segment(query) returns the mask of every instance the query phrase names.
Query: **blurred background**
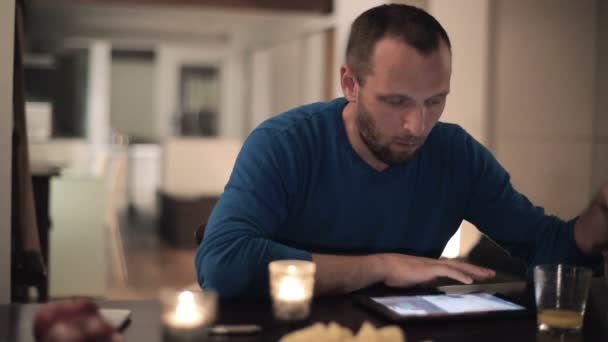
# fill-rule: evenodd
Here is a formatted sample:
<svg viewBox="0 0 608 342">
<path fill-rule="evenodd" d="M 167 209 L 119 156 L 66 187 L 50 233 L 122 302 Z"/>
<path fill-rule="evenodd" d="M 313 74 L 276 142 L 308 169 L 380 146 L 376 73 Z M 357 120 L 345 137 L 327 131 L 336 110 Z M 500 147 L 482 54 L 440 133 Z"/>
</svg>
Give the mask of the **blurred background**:
<svg viewBox="0 0 608 342">
<path fill-rule="evenodd" d="M 243 140 L 262 121 L 294 106 L 341 96 L 338 79 L 350 23 L 361 11 L 388 2 L 413 4 L 428 10 L 444 25 L 454 45 L 452 91 L 442 120 L 459 124 L 489 148 L 511 174 L 514 185 L 538 205 L 565 219 L 579 214 L 601 182 L 608 179 L 608 1 L 599 0 L 429 0 L 407 1 L 353 0 L 262 1 L 160 0 L 26 0 L 24 65 L 26 111 L 30 158 L 33 174 L 48 180 L 50 297 L 83 295 L 113 299 L 154 298 L 159 288 L 197 286 L 193 261 L 196 245 L 193 232 L 205 221 L 223 189 Z M 443 253 L 448 257 L 465 257 L 480 238 L 475 228 L 465 222 Z"/>
</svg>

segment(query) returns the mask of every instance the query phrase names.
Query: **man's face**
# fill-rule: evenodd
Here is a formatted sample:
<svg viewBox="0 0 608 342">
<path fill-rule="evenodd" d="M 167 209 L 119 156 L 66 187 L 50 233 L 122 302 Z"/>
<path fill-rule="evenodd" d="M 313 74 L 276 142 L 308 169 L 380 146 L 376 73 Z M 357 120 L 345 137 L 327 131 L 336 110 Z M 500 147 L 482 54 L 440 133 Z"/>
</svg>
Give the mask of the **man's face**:
<svg viewBox="0 0 608 342">
<path fill-rule="evenodd" d="M 363 141 L 378 160 L 389 165 L 405 163 L 414 157 L 439 119 L 443 111 L 450 86 L 451 64 L 451 54 L 447 46 L 442 42 L 437 50 L 426 56 L 421 54 L 408 45 L 393 38 L 384 38 L 376 44 L 371 63 L 371 72 L 365 76 L 364 84 L 359 86 L 359 90 L 356 95 L 356 125 Z"/>
</svg>

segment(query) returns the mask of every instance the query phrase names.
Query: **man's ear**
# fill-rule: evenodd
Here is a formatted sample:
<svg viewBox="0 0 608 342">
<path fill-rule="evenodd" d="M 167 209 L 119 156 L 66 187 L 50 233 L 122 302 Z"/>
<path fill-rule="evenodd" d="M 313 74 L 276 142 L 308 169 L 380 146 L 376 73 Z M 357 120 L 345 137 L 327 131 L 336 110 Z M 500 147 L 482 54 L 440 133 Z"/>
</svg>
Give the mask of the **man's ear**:
<svg viewBox="0 0 608 342">
<path fill-rule="evenodd" d="M 350 102 L 356 102 L 357 97 L 359 89 L 359 85 L 356 78 L 354 73 L 351 67 L 345 64 L 341 66 L 340 71 L 340 75 L 341 87 L 345 98 Z"/>
</svg>

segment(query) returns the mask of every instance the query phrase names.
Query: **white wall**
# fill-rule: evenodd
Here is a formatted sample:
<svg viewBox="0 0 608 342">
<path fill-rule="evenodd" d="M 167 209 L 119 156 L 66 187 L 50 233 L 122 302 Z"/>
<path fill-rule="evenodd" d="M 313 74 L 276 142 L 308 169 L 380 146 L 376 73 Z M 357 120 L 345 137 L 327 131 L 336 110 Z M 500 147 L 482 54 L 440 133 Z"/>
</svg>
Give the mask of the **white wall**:
<svg viewBox="0 0 608 342">
<path fill-rule="evenodd" d="M 487 141 L 487 114 L 489 38 L 489 3 L 485 0 L 460 0 L 456 2 L 449 0 L 431 0 L 429 10 L 448 32 L 452 45 L 452 67 L 451 90 L 443 116 L 442 121 L 450 122 L 459 124 L 484 145 Z"/>
<path fill-rule="evenodd" d="M 488 118 L 488 90 L 489 46 L 489 5 L 487 0 L 462 0 L 458 1 L 444 0 L 429 0 L 427 9 L 442 25 L 449 35 L 452 46 L 453 59 L 452 64 L 451 90 L 445 110 L 441 120 L 459 124 L 483 144 L 487 144 L 488 140 L 487 122 Z M 460 232 L 456 234 L 450 244 L 450 251 L 446 251 L 446 256 L 466 255 L 479 239 L 479 234 L 476 228 L 468 222 L 463 222 Z M 459 238 L 461 243 L 456 244 Z"/>
<path fill-rule="evenodd" d="M 155 73 L 154 69 L 155 65 L 153 60 L 148 60 L 124 58 L 112 58 L 111 68 L 110 126 L 118 131 L 131 137 L 136 137 L 150 140 L 158 137 L 156 130 L 155 119 L 154 95 L 156 83 L 154 79 Z"/>
<path fill-rule="evenodd" d="M 245 57 L 244 53 L 236 51 L 229 56 L 225 58 L 221 66 L 220 112 L 219 125 L 219 134 L 221 138 L 241 139 L 244 131 L 245 119 L 244 111 L 246 106 L 245 101 L 246 96 L 244 82 L 246 78 L 245 63 Z"/>
<path fill-rule="evenodd" d="M 409 4 L 425 9 L 435 17 L 447 31 L 452 44 L 453 59 L 452 66 L 451 92 L 441 121 L 456 123 L 460 125 L 482 143 L 488 145 L 489 141 L 488 120 L 488 87 L 489 51 L 490 17 L 489 2 L 485 0 L 463 0 L 459 1 L 441 0 L 395 0 L 390 2 Z M 466 255 L 479 239 L 479 232 L 473 225 L 465 221 L 461 224 L 461 229 L 452 237 L 442 255 L 448 257 Z"/>
<path fill-rule="evenodd" d="M 325 94 L 324 92 L 327 78 L 331 79 L 331 75 L 326 75 L 327 65 L 327 31 L 320 32 L 303 37 L 301 44 L 301 53 L 305 62 L 301 66 L 301 82 L 302 90 L 301 99 L 302 103 L 310 103 L 325 100 Z"/>
<path fill-rule="evenodd" d="M 0 304 L 10 303 L 10 288 L 11 276 L 10 272 L 11 236 L 11 191 L 11 187 L 12 143 L 12 97 L 13 75 L 14 29 L 15 0 L 10 0 L 0 1 L 0 189 L 4 189 L 0 195 Z"/>
<path fill-rule="evenodd" d="M 252 129 L 256 127 L 265 120 L 272 114 L 272 85 L 271 81 L 272 59 L 272 55 L 270 49 L 258 49 L 252 53 L 250 67 L 251 68 L 250 85 L 250 128 Z"/>
<path fill-rule="evenodd" d="M 300 46 L 300 39 L 295 39 L 276 46 L 271 49 L 272 53 L 272 62 L 271 77 L 273 93 L 273 101 L 272 114 L 277 114 L 302 104 L 299 100 L 302 87 L 301 71 L 302 57 Z"/>
<path fill-rule="evenodd" d="M 251 82 L 250 93 L 251 103 L 249 107 L 250 123 L 250 130 L 254 128 L 267 118 L 301 105 L 325 100 L 324 91 L 327 77 L 332 79 L 332 75 L 325 75 L 327 50 L 326 45 L 327 34 L 325 30 L 312 34 L 306 35 L 269 47 L 262 47 L 251 52 Z"/>
<path fill-rule="evenodd" d="M 608 89 L 608 57 L 608 1 L 599 1 L 599 28 L 597 40 L 598 46 L 596 81 L 596 105 L 595 116 L 593 125 L 595 129 L 594 136 L 594 144 L 592 186 L 592 191 L 596 191 L 600 184 L 608 181 L 608 96 L 606 96 Z"/>
<path fill-rule="evenodd" d="M 536 204 L 543 206 L 549 212 L 565 218 L 570 218 L 580 213 L 587 204 L 591 195 L 593 120 L 595 99 L 597 27 L 597 1 L 591 0 L 570 1 L 566 0 L 496 0 L 495 77 L 493 89 L 494 109 L 495 154 L 511 175 L 513 184 Z"/>
</svg>

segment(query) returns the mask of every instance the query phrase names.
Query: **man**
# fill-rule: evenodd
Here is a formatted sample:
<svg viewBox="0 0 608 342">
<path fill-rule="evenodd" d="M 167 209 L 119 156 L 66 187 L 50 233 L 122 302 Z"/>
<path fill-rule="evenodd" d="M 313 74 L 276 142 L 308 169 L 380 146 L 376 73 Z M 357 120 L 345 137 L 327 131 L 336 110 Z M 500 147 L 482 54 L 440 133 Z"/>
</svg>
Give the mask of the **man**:
<svg viewBox="0 0 608 342">
<path fill-rule="evenodd" d="M 344 98 L 297 108 L 266 121 L 253 131 L 244 144 L 224 193 L 210 217 L 203 242 L 197 251 L 196 264 L 201 286 L 215 289 L 224 297 L 268 294 L 267 263 L 277 259 L 304 259 L 316 262 L 315 294 L 350 292 L 377 283 L 401 288 L 426 283 L 438 277 L 447 277 L 466 283 L 495 276 L 491 270 L 457 261 L 437 258 L 464 218 L 473 223 L 484 233 L 530 265 L 542 263 L 590 263 L 598 260 L 599 251 L 606 247 L 608 236 L 608 184 L 604 185 L 592 203 L 579 218 L 566 222 L 545 214 L 542 208 L 535 207 L 512 187 L 507 173 L 487 150 L 457 125 L 438 123 L 450 91 L 451 47 L 447 33 L 431 15 L 415 7 L 392 4 L 370 9 L 357 18 L 352 26 L 346 53 L 346 62 L 339 71 Z"/>
</svg>

